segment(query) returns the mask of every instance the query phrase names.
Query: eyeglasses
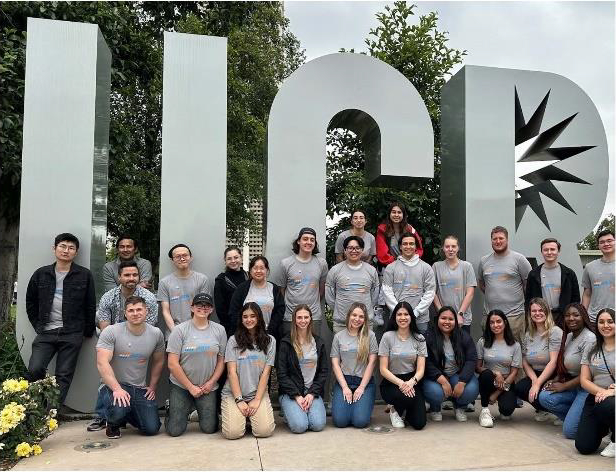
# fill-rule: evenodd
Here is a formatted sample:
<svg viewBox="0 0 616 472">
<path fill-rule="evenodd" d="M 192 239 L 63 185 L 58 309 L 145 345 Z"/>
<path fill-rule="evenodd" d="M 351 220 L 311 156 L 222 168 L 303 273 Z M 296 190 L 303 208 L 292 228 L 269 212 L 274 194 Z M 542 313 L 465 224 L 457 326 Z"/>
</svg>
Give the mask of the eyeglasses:
<svg viewBox="0 0 616 472">
<path fill-rule="evenodd" d="M 56 247 L 59 248 L 61 250 L 71 251 L 75 251 L 77 250 L 76 246 L 72 245 L 60 244 Z"/>
<path fill-rule="evenodd" d="M 191 256 L 188 254 L 181 254 L 173 256 L 173 260 L 179 261 L 180 260 L 188 260 Z"/>
<path fill-rule="evenodd" d="M 362 248 L 358 246 L 347 246 L 346 250 L 347 249 L 350 252 L 358 252 L 362 251 Z"/>
</svg>

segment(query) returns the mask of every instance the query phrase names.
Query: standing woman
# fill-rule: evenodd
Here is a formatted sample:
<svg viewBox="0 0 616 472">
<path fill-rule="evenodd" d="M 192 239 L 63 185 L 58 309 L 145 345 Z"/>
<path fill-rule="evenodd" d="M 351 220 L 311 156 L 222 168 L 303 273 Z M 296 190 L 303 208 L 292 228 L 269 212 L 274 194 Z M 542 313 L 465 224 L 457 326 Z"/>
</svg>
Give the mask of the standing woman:
<svg viewBox="0 0 616 472">
<path fill-rule="evenodd" d="M 571 303 L 565 307 L 563 320 L 565 329 L 556 363 L 556 379 L 547 382 L 539 395 L 539 402 L 543 408 L 557 416 L 559 422 L 554 424 L 563 424 L 563 435 L 569 439 L 574 439 L 576 434 L 582 411 L 588 392 L 580 386 L 580 375 L 582 355 L 587 346 L 595 344 L 596 338 L 586 309 L 579 303 Z"/>
<path fill-rule="evenodd" d="M 434 303 L 438 311 L 444 306 L 453 307 L 456 314 L 460 314 L 464 319 L 462 327 L 470 336 L 470 328 L 472 320 L 471 304 L 473 299 L 475 289 L 477 283 L 475 274 L 471 263 L 458 259 L 459 246 L 457 236 L 449 235 L 444 240 L 442 249 L 446 260 L 434 262 L 433 269 L 436 281 L 436 294 L 434 298 Z"/>
<path fill-rule="evenodd" d="M 225 271 L 221 273 L 216 277 L 214 287 L 214 297 L 216 313 L 220 322 L 225 328 L 228 337 L 232 336 L 237 326 L 237 319 L 233 323 L 229 316 L 229 309 L 233 293 L 239 285 L 248 279 L 248 274 L 242 269 L 242 254 L 239 248 L 235 246 L 230 246 L 225 249 L 224 253 Z"/>
<path fill-rule="evenodd" d="M 535 420 L 542 421 L 549 419 L 549 413 L 539 404 L 538 397 L 545 383 L 553 377 L 556 370 L 556 363 L 563 335 L 562 329 L 555 325 L 549 307 L 543 298 L 534 298 L 530 300 L 527 324 L 528 328 L 525 334 L 522 350 L 523 356 L 523 367 L 527 376 L 520 380 L 515 387 L 517 397 L 531 404 L 536 409 Z"/>
<path fill-rule="evenodd" d="M 270 371 L 275 362 L 276 342 L 272 336 L 267 334 L 263 317 L 259 305 L 253 302 L 245 303 L 235 334 L 228 340 L 225 355 L 228 377 L 222 392 L 221 408 L 222 412 L 222 435 L 228 439 L 238 439 L 245 434 L 246 422 L 249 418 L 254 437 L 270 437 L 275 428 L 273 411 L 267 389 Z"/>
<path fill-rule="evenodd" d="M 329 373 L 328 361 L 324 343 L 319 336 L 312 334 L 312 313 L 308 305 L 300 304 L 294 310 L 292 317 L 291 333 L 282 338 L 276 365 L 279 386 L 280 404 L 289 427 L 293 433 L 303 433 L 309 429 L 313 431 L 320 431 L 325 427 L 326 419 L 326 412 L 323 400 L 324 389 Z"/>
<path fill-rule="evenodd" d="M 477 361 L 477 352 L 473 341 L 469 334 L 459 328 L 456 313 L 452 307 L 445 306 L 440 308 L 435 322 L 429 330 L 426 339 L 428 354 L 426 370 L 426 378 L 423 383 L 423 391 L 427 401 L 430 405 L 430 416 L 433 421 L 442 421 L 441 404 L 447 398 L 453 398 L 456 421 L 468 421 L 463 408 L 475 401 L 479 392 L 479 385 L 474 373 Z"/>
<path fill-rule="evenodd" d="M 357 428 L 366 428 L 369 424 L 374 404 L 376 391 L 373 373 L 377 358 L 378 346 L 375 334 L 369 328 L 367 307 L 362 303 L 355 302 L 351 305 L 346 316 L 346 329 L 340 331 L 334 336 L 330 353 L 333 371 L 337 381 L 333 386 L 332 401 L 332 419 L 335 426 L 340 427 L 346 427 L 352 425 Z"/>
<path fill-rule="evenodd" d="M 419 234 L 408 222 L 408 215 L 404 206 L 400 203 L 394 202 L 389 207 L 386 220 L 377 227 L 376 242 L 376 250 L 379 267 L 384 267 L 395 261 L 400 254 L 399 245 L 400 236 L 404 233 L 409 232 L 416 238 L 416 253 L 421 258 L 423 254 L 423 249 L 422 240 Z"/>
<path fill-rule="evenodd" d="M 598 312 L 596 320 L 596 343 L 587 347 L 583 355 L 580 376 L 580 384 L 589 394 L 586 399 L 575 439 L 575 445 L 580 454 L 592 454 L 600 447 L 603 436 L 611 431 L 610 442 L 600 454 L 605 457 L 615 457 L 615 377 L 615 313 L 613 309 L 605 308 Z"/>
<path fill-rule="evenodd" d="M 416 430 L 422 429 L 426 423 L 426 412 L 424 398 L 420 382 L 424 375 L 426 357 L 428 356 L 425 339 L 419 332 L 411 305 L 403 300 L 395 306 L 384 333 L 379 346 L 379 358 L 380 372 L 383 378 L 380 387 L 382 397 L 390 406 L 390 420 L 394 428 L 404 428 L 405 423 L 401 416 Z"/>
<path fill-rule="evenodd" d="M 276 338 L 277 342 L 280 338 L 280 334 L 285 308 L 284 296 L 279 286 L 267 280 L 269 272 L 269 263 L 265 256 L 259 255 L 252 258 L 249 264 L 249 279 L 239 285 L 233 294 L 229 308 L 229 317 L 233 325 L 236 325 L 243 305 L 248 302 L 254 302 L 259 305 L 263 314 L 267 332 Z"/>
<path fill-rule="evenodd" d="M 476 370 L 479 375 L 479 387 L 482 408 L 479 418 L 479 422 L 482 427 L 493 427 L 493 419 L 488 406 L 498 401 L 498 407 L 502 420 L 509 420 L 516 407 L 516 396 L 514 392 L 515 380 L 518 370 L 522 364 L 522 354 L 520 345 L 514 338 L 508 319 L 502 311 L 497 309 L 489 312 L 487 317 L 483 337 L 477 342 L 477 366 Z"/>
</svg>

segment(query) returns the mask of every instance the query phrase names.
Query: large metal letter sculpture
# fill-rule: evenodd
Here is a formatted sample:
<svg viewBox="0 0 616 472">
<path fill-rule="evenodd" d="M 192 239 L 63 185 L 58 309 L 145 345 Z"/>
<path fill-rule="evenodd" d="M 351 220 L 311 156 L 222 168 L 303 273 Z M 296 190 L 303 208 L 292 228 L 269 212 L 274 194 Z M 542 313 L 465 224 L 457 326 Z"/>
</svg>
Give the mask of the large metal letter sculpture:
<svg viewBox="0 0 616 472">
<path fill-rule="evenodd" d="M 99 278 L 105 259 L 109 114 L 111 54 L 97 26 L 89 24 L 64 22 L 29 18 L 26 58 L 21 197 L 17 336 L 20 346 L 24 337 L 22 356 L 27 365 L 31 352 L 31 344 L 35 334 L 28 320 L 25 308 L 25 296 L 28 280 L 36 268 L 53 261 L 53 237 L 62 232 L 71 232 L 80 238 L 80 248 L 76 262 L 90 268 L 95 278 Z M 68 406 L 81 411 L 92 411 L 99 376 L 95 368 L 94 339 L 84 343 L 71 388 L 66 400 Z"/>
<path fill-rule="evenodd" d="M 341 53 L 323 56 L 304 65 L 289 77 L 281 87 L 272 105 L 268 127 L 267 254 L 271 261 L 278 261 L 290 254 L 291 242 L 301 227 L 308 225 L 316 229 L 320 246 L 325 248 L 325 217 L 326 179 L 325 140 L 328 127 L 342 127 L 357 131 L 366 149 L 368 176 L 372 181 L 402 183 L 408 177 L 433 177 L 433 131 L 427 110 L 419 94 L 410 82 L 394 68 L 377 59 L 358 54 Z M 272 267 L 273 276 L 277 276 L 278 266 L 276 262 Z"/>
<path fill-rule="evenodd" d="M 542 263 L 539 242 L 546 237 L 557 237 L 562 244 L 560 261 L 574 270 L 581 281 L 582 266 L 575 244 L 591 231 L 600 217 L 606 197 L 608 181 L 608 155 L 605 131 L 597 110 L 591 100 L 576 84 L 561 76 L 552 73 L 471 66 L 466 66 L 445 85 L 442 95 L 442 111 L 441 232 L 458 234 L 466 258 L 476 267 L 481 256 L 490 252 L 490 229 L 498 224 L 508 228 L 510 247 Z M 481 296 L 475 298 L 473 309 L 478 321 L 483 308 Z"/>
<path fill-rule="evenodd" d="M 188 244 L 194 255 L 193 268 L 207 275 L 212 281 L 222 267 L 222 251 L 226 238 L 226 143 L 227 127 L 226 88 L 227 38 L 174 33 L 164 33 L 163 131 L 162 142 L 163 149 L 161 195 L 160 272 L 161 278 L 170 273 L 173 269 L 167 254 L 170 247 L 179 242 Z"/>
</svg>

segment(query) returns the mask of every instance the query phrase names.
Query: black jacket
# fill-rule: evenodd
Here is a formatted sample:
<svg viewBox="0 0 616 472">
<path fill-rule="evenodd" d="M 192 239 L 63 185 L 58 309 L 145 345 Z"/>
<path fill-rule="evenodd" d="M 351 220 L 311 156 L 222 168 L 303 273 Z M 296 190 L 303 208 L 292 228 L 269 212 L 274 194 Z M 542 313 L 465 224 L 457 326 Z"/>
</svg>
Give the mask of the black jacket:
<svg viewBox="0 0 616 472">
<path fill-rule="evenodd" d="M 273 283 L 273 287 L 274 307 L 271 314 L 271 317 L 267 332 L 276 338 L 278 344 L 280 340 L 281 328 L 285 310 L 285 301 L 279 286 Z M 230 326 L 232 330 L 232 335 L 235 332 L 241 313 L 244 301 L 248 294 L 250 287 L 251 281 L 250 279 L 239 285 L 233 294 L 230 304 L 228 313 L 229 313 Z"/>
<path fill-rule="evenodd" d="M 217 317 L 225 329 L 228 337 L 234 334 L 237 325 L 231 323 L 229 315 L 229 308 L 233 294 L 239 285 L 248 279 L 248 275 L 244 270 L 238 271 L 231 271 L 227 269 L 226 271 L 221 273 L 215 278 L 214 289 L 214 300 Z"/>
<path fill-rule="evenodd" d="M 477 354 L 475 344 L 470 335 L 463 330 L 460 329 L 462 344 L 462 349 L 464 353 L 464 363 L 461 369 L 458 373 L 460 381 L 467 383 L 470 381 L 474 374 L 477 358 Z M 436 352 L 436 343 L 433 332 L 430 329 L 426 335 L 426 342 L 428 353 L 425 375 L 428 379 L 436 381 L 439 376 L 444 375 L 447 377 L 441 369 Z"/>
<path fill-rule="evenodd" d="M 565 307 L 570 303 L 580 303 L 580 294 L 578 280 L 575 272 L 566 266 L 559 263 L 561 270 L 561 289 L 558 308 L 553 309 L 552 312 L 558 316 L 562 316 Z M 525 295 L 525 309 L 528 311 L 531 298 L 542 297 L 541 278 L 541 270 L 542 264 L 530 271 L 527 280 Z"/>
<path fill-rule="evenodd" d="M 88 269 L 72 262 L 70 269 L 63 282 L 62 312 L 63 324 L 62 332 L 73 333 L 82 332 L 84 336 L 89 337 L 93 335 L 95 328 L 96 298 L 93 278 L 91 273 Z M 36 270 L 29 281 L 26 294 L 26 310 L 30 321 L 33 327 L 38 334 L 42 333 L 49 319 L 56 287 L 55 263 Z"/>
<path fill-rule="evenodd" d="M 281 341 L 276 361 L 276 368 L 279 387 L 279 394 L 285 394 L 292 398 L 299 396 L 303 396 L 310 393 L 315 397 L 323 397 L 324 393 L 325 384 L 329 375 L 329 359 L 327 355 L 324 343 L 321 338 L 317 336 L 313 336 L 316 342 L 318 361 L 315 376 L 311 386 L 306 392 L 304 381 L 300 367 L 298 358 L 290 339 L 290 335 L 286 335 Z"/>
</svg>

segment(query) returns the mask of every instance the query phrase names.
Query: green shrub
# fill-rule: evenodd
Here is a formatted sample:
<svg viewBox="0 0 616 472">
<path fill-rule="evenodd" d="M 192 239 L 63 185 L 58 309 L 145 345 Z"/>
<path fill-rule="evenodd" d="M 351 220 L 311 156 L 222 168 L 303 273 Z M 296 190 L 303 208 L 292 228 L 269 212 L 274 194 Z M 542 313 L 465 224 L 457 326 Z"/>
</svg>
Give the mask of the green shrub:
<svg viewBox="0 0 616 472">
<path fill-rule="evenodd" d="M 15 318 L 11 317 L 12 318 L 0 324 L 0 381 L 11 378 L 17 378 L 24 377 L 27 371 L 20 354 L 20 351 L 23 347 L 25 340 L 23 335 L 19 341 L 16 339 Z"/>
</svg>

